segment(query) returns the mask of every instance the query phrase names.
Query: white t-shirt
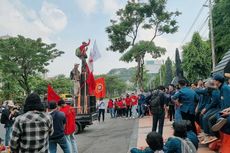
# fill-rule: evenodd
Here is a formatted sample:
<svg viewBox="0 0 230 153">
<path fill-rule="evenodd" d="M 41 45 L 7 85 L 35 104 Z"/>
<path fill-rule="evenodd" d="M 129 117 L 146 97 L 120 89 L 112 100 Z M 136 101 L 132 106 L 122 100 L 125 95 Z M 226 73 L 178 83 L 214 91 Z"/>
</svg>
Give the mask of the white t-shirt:
<svg viewBox="0 0 230 153">
<path fill-rule="evenodd" d="M 106 109 L 106 106 L 104 101 L 99 101 L 98 105 L 98 109 Z"/>
</svg>

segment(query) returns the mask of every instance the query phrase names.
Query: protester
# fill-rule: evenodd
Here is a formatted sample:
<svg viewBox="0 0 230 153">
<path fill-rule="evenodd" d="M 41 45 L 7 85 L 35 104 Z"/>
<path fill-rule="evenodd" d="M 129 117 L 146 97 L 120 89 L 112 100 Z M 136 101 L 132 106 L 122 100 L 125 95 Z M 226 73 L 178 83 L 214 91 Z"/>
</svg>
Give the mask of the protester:
<svg viewBox="0 0 230 153">
<path fill-rule="evenodd" d="M 227 122 L 227 119 L 223 117 L 222 116 L 222 111 L 225 109 L 230 107 L 230 100 L 229 102 L 230 96 L 230 86 L 228 86 L 225 82 L 224 83 L 225 79 L 222 75 L 216 74 L 218 75 L 215 75 L 213 79 L 214 79 L 215 84 L 220 91 L 221 101 L 221 111 L 217 114 L 216 119 L 217 117 L 217 122 L 212 128 L 213 131 L 219 131 L 221 129 L 222 132 L 230 134 L 230 128 L 227 126 L 225 126 Z"/>
<path fill-rule="evenodd" d="M 164 86 L 159 86 L 158 88 L 153 94 L 150 102 L 151 112 L 153 116 L 152 117 L 153 121 L 152 119 L 152 131 L 156 131 L 157 129 L 157 124 L 158 126 L 158 133 L 162 135 L 163 134 L 163 130 L 165 115 L 165 106 L 166 108 L 165 99 L 164 90 Z"/>
<path fill-rule="evenodd" d="M 138 98 L 133 92 L 130 98 L 131 99 L 132 111 L 132 117 L 133 119 L 137 118 L 137 108 L 138 102 Z"/>
<path fill-rule="evenodd" d="M 198 99 L 198 95 L 195 92 L 195 91 L 186 86 L 187 84 L 185 80 L 180 80 L 178 81 L 180 88 L 179 92 L 176 93 L 172 98 L 175 102 L 177 106 L 179 106 L 180 111 L 182 119 L 185 120 L 190 120 L 193 128 L 194 133 L 198 134 L 197 133 L 195 123 L 195 103 Z"/>
<path fill-rule="evenodd" d="M 49 138 L 53 133 L 53 124 L 52 117 L 44 112 L 44 107 L 39 96 L 37 94 L 33 93 L 27 97 L 25 101 L 24 110 L 25 114 L 18 116 L 15 121 L 13 126 L 12 137 L 10 143 L 11 152 L 16 153 L 37 153 L 39 152 L 44 153 L 48 153 L 48 146 Z"/>
<path fill-rule="evenodd" d="M 125 99 L 126 107 L 126 118 L 128 119 L 129 116 L 131 119 L 132 113 L 131 108 L 132 110 L 132 103 L 131 105 L 132 102 L 129 96 L 129 94 L 127 94 Z"/>
<path fill-rule="evenodd" d="M 50 153 L 56 153 L 57 151 L 57 143 L 60 146 L 64 153 L 70 153 L 70 150 L 69 145 L 65 136 L 64 129 L 66 122 L 66 118 L 64 113 L 57 110 L 57 106 L 56 102 L 49 102 L 49 112 L 53 119 L 53 123 L 54 133 L 50 136 L 49 141 L 49 149 Z"/>
<path fill-rule="evenodd" d="M 144 107 L 145 101 L 145 97 L 143 93 L 143 91 L 141 91 L 141 92 L 138 96 L 138 117 L 141 118 L 139 117 L 144 117 L 145 111 L 145 105 Z"/>
<path fill-rule="evenodd" d="M 198 137 L 197 136 L 192 130 L 192 126 L 190 121 L 188 120 L 184 120 L 184 121 L 186 125 L 187 133 L 186 131 L 187 137 L 191 142 L 192 142 L 196 149 L 197 150 L 198 149 L 199 141 Z"/>
<path fill-rule="evenodd" d="M 216 140 L 217 140 L 217 134 L 212 131 L 211 128 L 210 122 L 209 118 L 215 114 L 220 110 L 220 93 L 216 88 L 215 90 L 213 80 L 210 80 L 205 83 L 205 88 L 206 88 L 203 92 L 204 96 L 205 94 L 204 98 L 205 100 L 205 97 L 209 96 L 209 97 L 206 101 L 204 105 L 204 107 L 201 111 L 200 116 L 201 114 L 201 121 L 200 126 L 202 127 L 203 131 L 203 133 L 199 134 L 200 140 L 201 140 L 201 144 L 207 144 L 212 142 Z"/>
<path fill-rule="evenodd" d="M 97 106 L 97 107 L 99 111 L 98 120 L 100 123 L 101 119 L 101 114 L 102 116 L 102 120 L 104 123 L 105 115 L 105 107 L 106 109 L 105 102 L 104 103 L 103 98 L 101 98 Z"/>
<path fill-rule="evenodd" d="M 163 139 L 161 135 L 155 132 L 151 132 L 147 135 L 146 140 L 146 142 L 148 145 L 149 146 L 144 149 L 132 148 L 130 152 L 133 153 L 163 153 Z"/>
<path fill-rule="evenodd" d="M 69 148 L 71 153 L 78 153 L 77 141 L 74 134 L 76 130 L 76 125 L 75 121 L 76 115 L 75 109 L 71 106 L 66 104 L 67 103 L 63 100 L 59 100 L 61 101 L 58 101 L 58 105 L 60 108 L 59 110 L 64 113 L 66 118 L 66 122 L 64 130 L 65 135 L 66 139 L 68 142 Z"/>
<path fill-rule="evenodd" d="M 186 138 L 187 136 L 187 130 L 186 125 L 184 121 L 177 121 L 179 122 L 174 122 L 173 125 L 174 132 L 174 136 L 169 138 L 165 144 L 164 147 L 164 153 L 196 153 L 196 149 L 192 142 L 190 140 Z"/>
<path fill-rule="evenodd" d="M 5 107 L 2 112 L 1 119 L 1 123 L 4 124 L 5 132 L 6 130 L 5 135 L 5 146 L 9 146 L 10 136 L 12 132 L 12 128 L 14 120 L 16 116 L 16 109 L 15 109 L 16 107 L 13 102 L 14 101 L 9 100 L 7 101 L 5 101 L 5 105 L 6 103 Z"/>
<path fill-rule="evenodd" d="M 168 88 L 169 88 L 169 95 L 168 99 L 169 103 L 168 102 L 169 110 L 169 120 L 171 121 L 175 119 L 175 107 L 174 103 L 171 98 L 175 93 L 175 86 L 172 84 L 170 84 Z"/>
<path fill-rule="evenodd" d="M 108 102 L 108 106 L 107 109 L 109 109 L 109 112 L 111 116 L 111 118 L 114 118 L 114 104 L 112 99 L 111 98 Z"/>
<path fill-rule="evenodd" d="M 119 100 L 115 99 L 114 104 L 114 117 L 116 118 L 118 115 L 118 101 Z"/>
</svg>

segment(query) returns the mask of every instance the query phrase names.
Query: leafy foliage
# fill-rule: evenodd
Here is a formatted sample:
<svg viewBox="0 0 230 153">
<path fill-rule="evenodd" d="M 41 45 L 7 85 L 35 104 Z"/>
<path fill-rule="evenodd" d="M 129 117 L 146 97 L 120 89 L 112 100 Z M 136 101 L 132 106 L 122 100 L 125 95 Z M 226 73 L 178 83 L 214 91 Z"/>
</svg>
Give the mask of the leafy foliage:
<svg viewBox="0 0 230 153">
<path fill-rule="evenodd" d="M 175 33 L 178 29 L 177 21 L 174 19 L 181 14 L 181 13 L 177 11 L 173 12 L 169 12 L 166 10 L 166 6 L 167 0 L 158 0 L 160 1 L 153 0 L 149 0 L 149 2 L 148 3 L 143 5 L 145 16 L 147 21 L 144 25 L 143 28 L 148 29 L 153 29 L 154 31 L 153 36 L 151 40 L 152 41 L 158 36 L 159 36 L 165 33 L 169 34 L 170 33 Z"/>
<path fill-rule="evenodd" d="M 21 36 L 17 36 L 19 37 L 12 37 L 8 39 L 0 39 L 0 68 L 3 74 L 10 75 L 10 78 L 11 77 L 17 81 L 24 91 L 28 94 L 32 91 L 31 90 L 29 83 L 29 77 L 30 77 L 39 73 L 43 73 L 47 71 L 46 66 L 48 66 L 50 61 L 54 60 L 57 57 L 64 53 L 63 52 L 56 49 L 55 48 L 56 44 L 47 44 L 43 43 L 41 39 L 39 38 L 35 40 Z"/>
<path fill-rule="evenodd" d="M 209 76 L 211 69 L 211 54 L 210 45 L 207 41 L 203 41 L 200 36 L 199 33 L 194 33 L 193 38 L 192 36 L 192 41 L 184 46 L 183 47 L 183 61 L 182 65 L 185 71 L 186 71 L 187 77 L 189 80 L 193 82 L 197 80 L 198 79 L 203 79 Z"/>
<path fill-rule="evenodd" d="M 165 50 L 167 49 L 156 46 L 155 46 L 154 42 L 145 41 L 141 41 L 136 44 L 121 57 L 120 60 L 127 62 L 131 62 L 134 60 L 138 63 L 137 68 L 135 84 L 137 84 L 137 87 L 143 88 L 144 66 L 144 58 L 147 52 L 148 53 L 152 55 L 152 57 L 156 58 L 159 57 L 167 51 Z"/>
<path fill-rule="evenodd" d="M 215 0 L 215 3 L 213 7 L 213 24 L 214 30 L 215 46 L 215 50 L 217 57 L 217 62 L 219 62 L 224 55 L 230 48 L 230 10 L 230 5 L 229 0 Z"/>
</svg>

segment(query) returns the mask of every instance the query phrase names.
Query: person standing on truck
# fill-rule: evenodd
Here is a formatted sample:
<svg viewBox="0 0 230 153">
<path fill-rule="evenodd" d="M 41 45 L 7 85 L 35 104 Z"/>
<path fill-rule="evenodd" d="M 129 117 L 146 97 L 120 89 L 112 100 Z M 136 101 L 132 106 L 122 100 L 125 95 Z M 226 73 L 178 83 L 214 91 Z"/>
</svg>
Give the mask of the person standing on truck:
<svg viewBox="0 0 230 153">
<path fill-rule="evenodd" d="M 103 98 L 101 98 L 97 106 L 97 107 L 99 111 L 98 120 L 100 123 L 101 117 L 102 114 L 102 120 L 104 123 L 105 114 L 105 110 L 106 106 L 104 100 L 103 102 Z"/>
<path fill-rule="evenodd" d="M 76 113 L 75 109 L 71 106 L 66 104 L 67 103 L 63 100 L 59 100 L 61 101 L 58 101 L 58 105 L 60 108 L 59 110 L 65 114 L 66 118 L 66 123 L 64 131 L 66 139 L 67 139 L 70 149 L 70 152 L 73 153 L 78 153 L 78 149 L 76 139 L 74 134 L 76 130 L 75 117 L 76 119 Z"/>
</svg>

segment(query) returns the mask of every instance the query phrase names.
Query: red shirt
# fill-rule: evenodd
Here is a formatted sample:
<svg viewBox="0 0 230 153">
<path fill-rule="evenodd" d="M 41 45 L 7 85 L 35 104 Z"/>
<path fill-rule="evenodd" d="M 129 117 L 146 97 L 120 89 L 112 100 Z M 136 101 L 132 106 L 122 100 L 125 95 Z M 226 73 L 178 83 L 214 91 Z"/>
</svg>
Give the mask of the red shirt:
<svg viewBox="0 0 230 153">
<path fill-rule="evenodd" d="M 131 106 L 131 101 L 130 97 L 126 97 L 125 101 L 126 105 L 127 106 Z"/>
<path fill-rule="evenodd" d="M 134 95 L 133 94 L 130 98 L 132 102 L 132 106 L 139 104 L 138 103 L 138 97 Z"/>
<path fill-rule="evenodd" d="M 121 100 L 117 102 L 118 108 L 123 108 L 123 102 Z"/>
<path fill-rule="evenodd" d="M 113 101 L 110 100 L 108 103 L 108 108 L 113 108 Z"/>
<path fill-rule="evenodd" d="M 64 131 L 66 135 L 68 135 L 74 133 L 76 129 L 75 118 L 76 117 L 76 113 L 74 108 L 68 105 L 65 106 L 60 108 L 60 111 L 64 113 L 66 117 L 66 122 L 65 129 Z"/>
</svg>

